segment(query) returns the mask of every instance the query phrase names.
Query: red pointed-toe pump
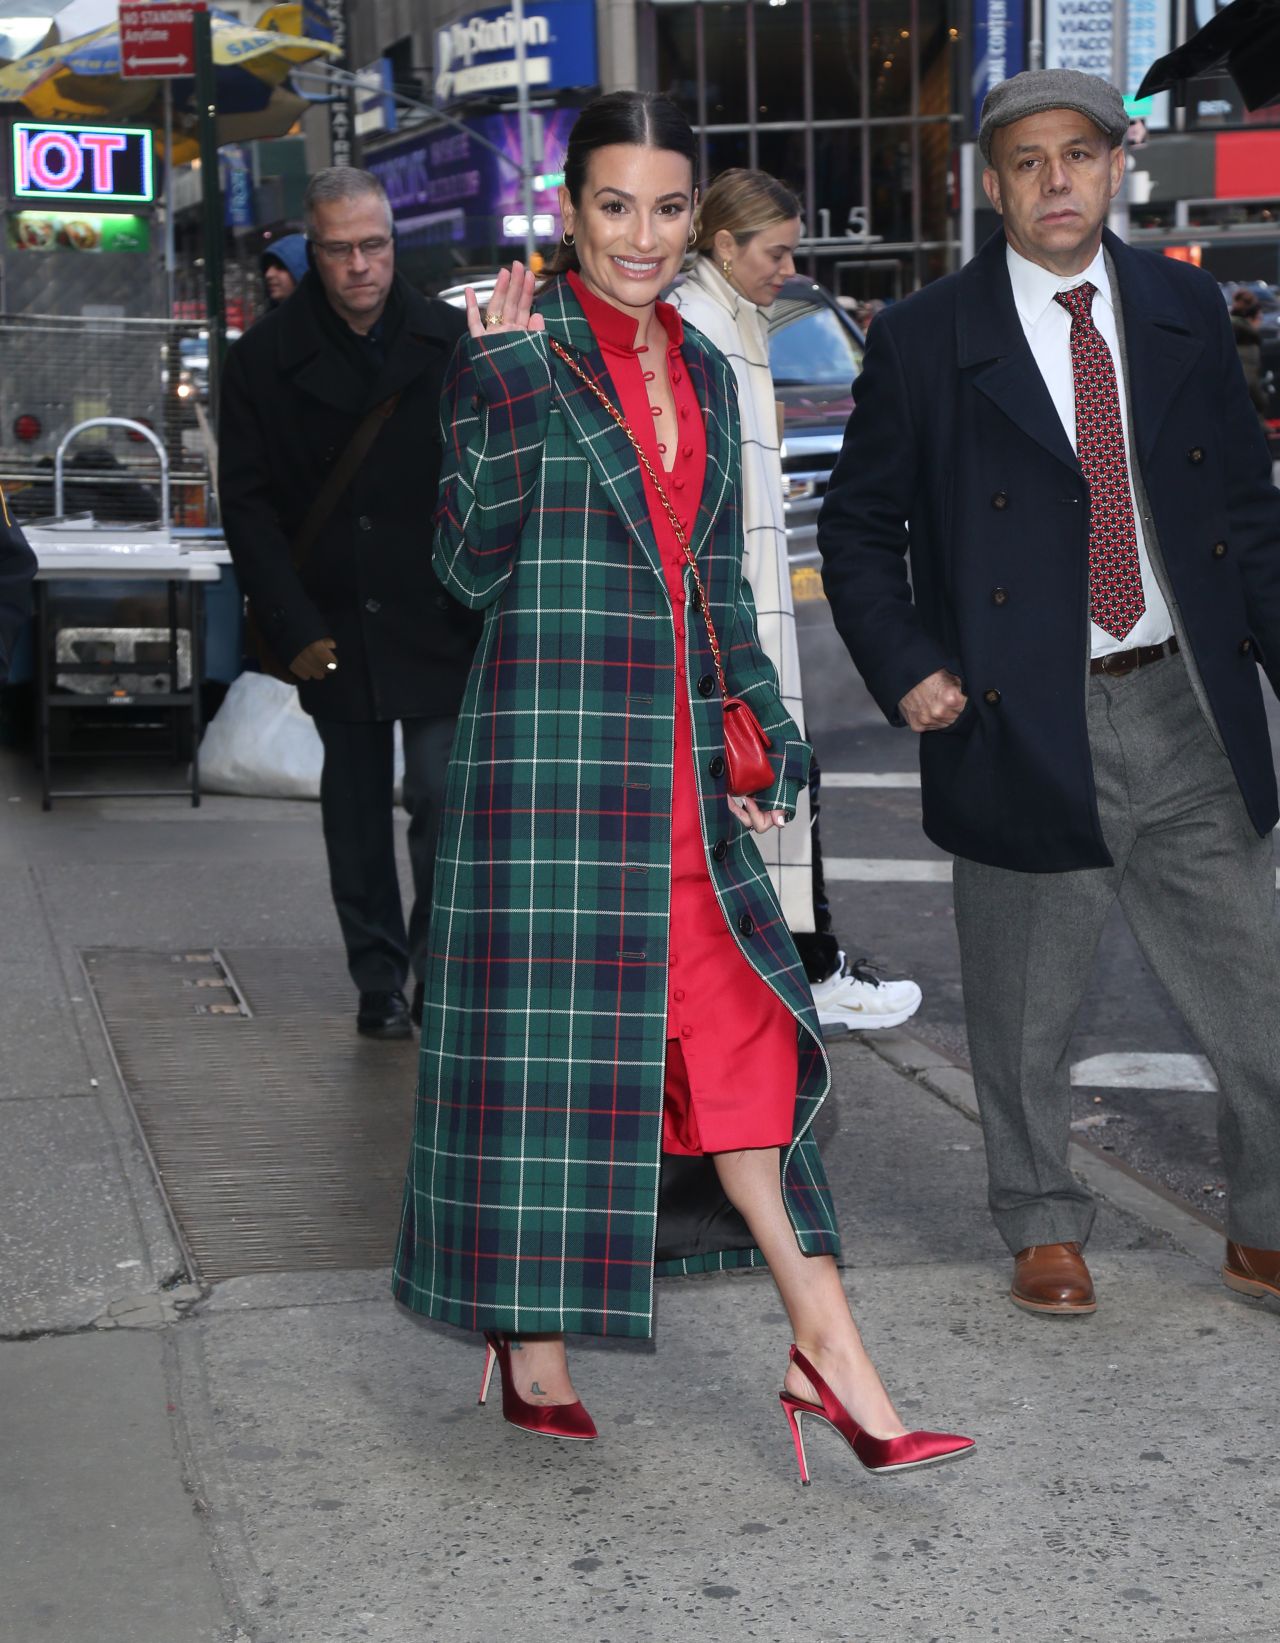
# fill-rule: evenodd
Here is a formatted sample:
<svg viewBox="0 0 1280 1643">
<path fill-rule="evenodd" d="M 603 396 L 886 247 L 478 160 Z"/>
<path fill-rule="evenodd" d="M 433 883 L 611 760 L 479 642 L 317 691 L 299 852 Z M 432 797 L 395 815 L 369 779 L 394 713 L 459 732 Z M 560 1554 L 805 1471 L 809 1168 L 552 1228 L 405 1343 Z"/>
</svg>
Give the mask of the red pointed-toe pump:
<svg viewBox="0 0 1280 1643">
<path fill-rule="evenodd" d="M 568 1405 L 538 1405 L 527 1402 L 516 1392 L 509 1343 L 498 1334 L 485 1331 L 486 1359 L 478 1404 L 485 1405 L 495 1364 L 500 1370 L 502 1389 L 502 1407 L 505 1420 L 514 1426 L 537 1435 L 585 1441 L 594 1440 L 598 1435 L 596 1426 L 581 1400 Z"/>
<path fill-rule="evenodd" d="M 826 1422 L 842 1436 L 864 1468 L 880 1476 L 917 1469 L 964 1457 L 975 1449 L 974 1440 L 964 1436 L 918 1430 L 891 1438 L 879 1438 L 860 1427 L 800 1350 L 792 1344 L 789 1357 L 818 1393 L 819 1404 L 798 1398 L 783 1390 L 779 1395 L 793 1437 L 802 1484 L 811 1484 L 800 1423 L 806 1416 Z"/>
</svg>

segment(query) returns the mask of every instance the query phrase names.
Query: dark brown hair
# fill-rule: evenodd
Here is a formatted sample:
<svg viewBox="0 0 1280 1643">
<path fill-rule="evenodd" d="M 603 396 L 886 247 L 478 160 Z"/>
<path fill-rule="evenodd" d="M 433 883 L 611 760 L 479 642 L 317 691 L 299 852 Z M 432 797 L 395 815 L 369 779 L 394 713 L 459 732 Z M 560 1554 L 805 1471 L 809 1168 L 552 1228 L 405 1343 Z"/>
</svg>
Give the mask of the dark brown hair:
<svg viewBox="0 0 1280 1643">
<path fill-rule="evenodd" d="M 687 157 L 696 177 L 697 163 L 697 141 L 688 119 L 675 103 L 663 95 L 636 91 L 616 91 L 599 96 L 583 108 L 570 133 L 564 164 L 565 185 L 576 209 L 580 204 L 590 157 L 598 149 L 615 145 L 636 145 L 674 152 Z M 576 249 L 561 241 L 547 266 L 546 274 L 553 275 L 580 269 Z"/>
</svg>

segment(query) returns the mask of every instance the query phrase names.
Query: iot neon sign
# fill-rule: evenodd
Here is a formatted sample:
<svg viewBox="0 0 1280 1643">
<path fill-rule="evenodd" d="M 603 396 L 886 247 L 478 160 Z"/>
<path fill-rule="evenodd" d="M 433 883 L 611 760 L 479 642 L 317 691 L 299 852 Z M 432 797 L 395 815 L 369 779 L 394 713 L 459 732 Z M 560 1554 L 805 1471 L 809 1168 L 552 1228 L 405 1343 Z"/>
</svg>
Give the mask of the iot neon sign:
<svg viewBox="0 0 1280 1643">
<path fill-rule="evenodd" d="M 63 126 L 16 122 L 13 126 L 13 191 L 15 198 L 48 201 L 55 199 L 90 200 L 99 203 L 147 203 L 154 199 L 152 133 L 147 128 Z"/>
</svg>

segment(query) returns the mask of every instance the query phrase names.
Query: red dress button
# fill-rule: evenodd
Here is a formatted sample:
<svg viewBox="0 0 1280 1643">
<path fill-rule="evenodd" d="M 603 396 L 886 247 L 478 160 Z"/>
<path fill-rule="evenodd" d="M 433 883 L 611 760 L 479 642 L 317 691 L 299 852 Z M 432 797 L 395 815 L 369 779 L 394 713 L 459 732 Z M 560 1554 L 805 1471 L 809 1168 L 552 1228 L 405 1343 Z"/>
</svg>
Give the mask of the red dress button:
<svg viewBox="0 0 1280 1643">
<path fill-rule="evenodd" d="M 681 1028 L 681 1036 L 687 1039 L 692 1037 L 693 1029 L 687 1025 Z"/>
<path fill-rule="evenodd" d="M 685 997 L 685 993 L 683 989 L 675 989 L 673 995 L 674 1000 L 677 1002 L 682 1002 Z"/>
<path fill-rule="evenodd" d="M 691 458 L 693 454 L 693 448 L 691 445 L 687 445 L 682 448 L 682 454 L 685 459 Z"/>
<path fill-rule="evenodd" d="M 673 488 L 678 491 L 683 490 L 685 486 L 685 481 L 682 479 L 676 478 L 673 483 Z"/>
</svg>

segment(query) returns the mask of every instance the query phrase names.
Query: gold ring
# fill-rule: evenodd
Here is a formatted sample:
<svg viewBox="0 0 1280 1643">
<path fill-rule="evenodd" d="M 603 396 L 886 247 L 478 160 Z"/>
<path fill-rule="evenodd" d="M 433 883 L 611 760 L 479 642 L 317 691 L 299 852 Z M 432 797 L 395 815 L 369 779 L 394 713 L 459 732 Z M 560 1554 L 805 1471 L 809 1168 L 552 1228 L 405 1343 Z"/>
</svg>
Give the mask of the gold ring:
<svg viewBox="0 0 1280 1643">
<path fill-rule="evenodd" d="M 485 323 L 487 327 L 493 327 L 503 323 L 503 318 L 501 313 L 496 313 L 491 311 L 486 314 Z"/>
</svg>

